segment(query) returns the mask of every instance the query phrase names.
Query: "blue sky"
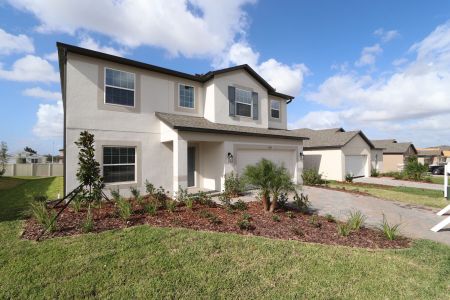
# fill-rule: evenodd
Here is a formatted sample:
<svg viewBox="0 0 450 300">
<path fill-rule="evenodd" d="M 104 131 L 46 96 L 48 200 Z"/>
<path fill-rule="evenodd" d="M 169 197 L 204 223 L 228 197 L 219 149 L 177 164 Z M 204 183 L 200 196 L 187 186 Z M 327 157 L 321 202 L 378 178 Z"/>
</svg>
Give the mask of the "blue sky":
<svg viewBox="0 0 450 300">
<path fill-rule="evenodd" d="M 450 1 L 269 1 L 243 0 L 215 1 L 204 0 L 140 1 L 60 1 L 0 0 L 0 139 L 7 142 L 12 153 L 28 145 L 44 154 L 55 151 L 62 146 L 62 116 L 55 43 L 60 41 L 99 50 L 190 73 L 203 73 L 213 69 L 247 62 L 279 91 L 293 94 L 296 98 L 289 106 L 288 120 L 290 128 L 305 127 L 315 128 L 342 127 L 348 130 L 361 129 L 371 138 L 395 138 L 401 141 L 412 141 L 418 146 L 429 146 L 450 143 Z"/>
</svg>

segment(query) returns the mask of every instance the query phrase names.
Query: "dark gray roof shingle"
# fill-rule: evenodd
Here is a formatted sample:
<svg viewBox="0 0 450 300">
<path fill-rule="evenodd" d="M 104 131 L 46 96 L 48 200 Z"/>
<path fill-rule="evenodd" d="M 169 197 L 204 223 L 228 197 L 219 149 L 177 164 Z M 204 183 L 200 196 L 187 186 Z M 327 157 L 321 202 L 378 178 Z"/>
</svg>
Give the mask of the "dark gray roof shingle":
<svg viewBox="0 0 450 300">
<path fill-rule="evenodd" d="M 438 149 L 423 149 L 425 148 L 419 149 L 418 147 L 417 151 L 417 155 L 420 156 L 441 156 L 442 154 L 442 150 Z"/>
<path fill-rule="evenodd" d="M 308 138 L 302 136 L 291 130 L 286 130 L 270 129 L 253 127 L 213 123 L 202 117 L 197 117 L 185 115 L 173 114 L 158 112 L 154 114 L 163 122 L 174 129 L 184 131 L 203 132 L 207 132 L 227 134 L 232 134 L 252 136 L 256 136 L 277 138 L 297 140 L 304 140 Z"/>
<path fill-rule="evenodd" d="M 361 135 L 362 138 L 368 143 L 371 148 L 374 148 L 371 142 L 365 136 L 361 131 L 350 131 L 346 132 L 341 128 L 335 128 L 319 130 L 316 130 L 305 128 L 301 129 L 291 130 L 298 134 L 298 135 L 307 137 L 310 139 L 304 142 L 304 148 L 307 149 L 318 148 L 316 149 L 325 148 L 338 148 L 342 147 L 348 143 L 352 139 L 357 135 Z"/>
<path fill-rule="evenodd" d="M 410 142 L 405 142 L 399 143 L 394 139 L 387 139 L 383 140 L 371 140 L 374 145 L 378 148 L 384 148 L 384 153 L 400 154 L 404 154 L 409 148 L 411 146 L 415 149 L 413 144 Z"/>
</svg>

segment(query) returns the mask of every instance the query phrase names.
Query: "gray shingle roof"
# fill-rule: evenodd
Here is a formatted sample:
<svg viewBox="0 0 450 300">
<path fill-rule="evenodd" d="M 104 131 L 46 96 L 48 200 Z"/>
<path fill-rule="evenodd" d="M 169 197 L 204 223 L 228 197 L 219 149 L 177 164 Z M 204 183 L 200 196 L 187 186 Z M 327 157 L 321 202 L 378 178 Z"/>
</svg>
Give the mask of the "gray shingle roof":
<svg viewBox="0 0 450 300">
<path fill-rule="evenodd" d="M 297 133 L 290 130 L 284 130 L 260 128 L 253 127 L 213 123 L 202 117 L 197 117 L 185 115 L 173 114 L 158 112 L 154 114 L 163 122 L 174 129 L 183 131 L 204 132 L 227 134 L 232 134 L 252 136 L 256 136 L 277 138 L 297 140 L 304 140 L 308 138 L 302 136 Z"/>
<path fill-rule="evenodd" d="M 371 148 L 374 148 L 371 142 L 365 136 L 361 131 L 350 131 L 346 132 L 341 128 L 335 128 L 319 130 L 315 130 L 306 128 L 300 129 L 292 130 L 301 136 L 305 136 L 310 139 L 304 142 L 304 149 L 310 149 L 314 148 L 318 149 L 323 148 L 338 148 L 342 147 L 348 143 L 352 139 L 357 135 L 361 135 L 362 138 L 368 143 Z"/>
<path fill-rule="evenodd" d="M 442 150 L 438 149 L 417 149 L 418 155 L 419 156 L 441 156 L 442 154 Z"/>
<path fill-rule="evenodd" d="M 378 148 L 384 148 L 384 153 L 400 154 L 404 154 L 409 148 L 411 146 L 415 149 L 413 144 L 410 142 L 405 142 L 399 143 L 394 139 L 388 139 L 384 140 L 371 140 L 374 145 Z"/>
</svg>

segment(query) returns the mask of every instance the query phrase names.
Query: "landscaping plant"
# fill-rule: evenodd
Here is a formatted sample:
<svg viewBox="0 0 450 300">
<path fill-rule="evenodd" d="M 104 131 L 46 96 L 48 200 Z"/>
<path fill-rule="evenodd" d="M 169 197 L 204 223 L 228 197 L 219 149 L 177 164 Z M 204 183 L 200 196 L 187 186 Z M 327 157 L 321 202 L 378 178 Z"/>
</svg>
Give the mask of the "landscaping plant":
<svg viewBox="0 0 450 300">
<path fill-rule="evenodd" d="M 175 211 L 177 204 L 177 202 L 173 200 L 168 200 L 166 203 L 166 207 L 168 212 L 173 213 Z"/>
<path fill-rule="evenodd" d="M 408 159 L 404 169 L 404 172 L 407 178 L 408 179 L 418 181 L 422 181 L 425 177 L 428 170 L 427 166 L 423 165 L 424 164 L 419 163 L 416 156 L 412 156 L 408 158 Z"/>
<path fill-rule="evenodd" d="M 297 191 L 295 191 L 294 199 L 294 203 L 297 209 L 301 212 L 306 212 L 309 210 L 310 204 L 309 198 L 308 195 L 305 195 L 302 193 L 299 195 Z"/>
<path fill-rule="evenodd" d="M 224 185 L 225 191 L 223 191 L 231 197 L 231 198 L 239 196 L 239 194 L 243 192 L 244 188 L 244 184 L 237 174 L 233 172 L 230 173 L 225 175 L 225 180 Z"/>
<path fill-rule="evenodd" d="M 37 194 L 33 195 L 33 200 L 37 202 L 46 202 L 48 200 L 48 196 L 44 194 Z"/>
<path fill-rule="evenodd" d="M 232 205 L 235 209 L 243 211 L 248 209 L 248 207 L 246 203 L 240 199 L 237 201 Z"/>
<path fill-rule="evenodd" d="M 294 213 L 291 211 L 287 211 L 286 214 L 287 217 L 291 219 L 295 217 Z"/>
<path fill-rule="evenodd" d="M 94 225 L 93 217 L 91 209 L 91 208 L 89 205 L 87 212 L 86 218 L 82 225 L 82 230 L 85 234 L 86 233 L 93 231 Z"/>
<path fill-rule="evenodd" d="M 358 230 L 363 227 L 366 218 L 367 217 L 360 212 L 362 211 L 356 210 L 358 211 L 354 211 L 350 212 L 347 222 L 351 230 Z"/>
<path fill-rule="evenodd" d="M 280 222 L 281 220 L 280 216 L 279 216 L 275 214 L 273 215 L 272 216 L 272 220 L 276 222 Z"/>
<path fill-rule="evenodd" d="M 82 204 L 83 201 L 82 196 L 78 195 L 76 196 L 75 196 L 71 203 L 71 205 L 73 209 L 75 212 L 79 212 L 81 210 Z"/>
<path fill-rule="evenodd" d="M 312 215 L 310 219 L 309 218 L 309 223 L 314 227 L 319 228 L 321 227 L 321 223 L 319 222 L 318 217 L 317 215 Z"/>
<path fill-rule="evenodd" d="M 34 201 L 30 203 L 31 213 L 38 223 L 42 225 L 43 227 L 48 229 L 51 233 L 52 232 L 56 230 L 56 220 L 54 220 L 56 215 L 54 211 L 52 210 L 47 209 L 45 202 L 40 202 Z"/>
<path fill-rule="evenodd" d="M 346 182 L 350 183 L 353 182 L 353 175 L 349 173 L 345 175 L 345 182 Z"/>
<path fill-rule="evenodd" d="M 144 208 L 145 212 L 146 212 L 151 215 L 152 215 L 152 216 L 157 214 L 157 209 L 158 209 L 156 204 L 154 203 L 146 203 L 145 205 L 144 203 Z"/>
<path fill-rule="evenodd" d="M 351 228 L 349 224 L 347 223 L 339 223 L 338 225 L 337 223 L 337 228 L 338 234 L 345 237 L 349 235 L 351 231 Z"/>
<path fill-rule="evenodd" d="M 319 173 L 317 169 L 305 169 L 302 174 L 303 184 L 306 185 L 319 185 L 324 183 L 324 180 L 322 179 L 322 175 Z"/>
<path fill-rule="evenodd" d="M 326 218 L 328 222 L 333 223 L 337 222 L 336 221 L 336 220 L 333 215 L 329 214 L 326 214 L 325 217 Z"/>
<path fill-rule="evenodd" d="M 383 220 L 381 226 L 380 224 L 380 229 L 383 233 L 385 237 L 389 240 L 395 240 L 398 236 L 399 232 L 399 228 L 400 224 L 390 225 L 387 220 L 385 215 L 383 213 Z"/>
<path fill-rule="evenodd" d="M 156 190 L 153 184 L 151 183 L 147 180 L 145 182 L 146 191 L 149 196 L 154 196 Z"/>
<path fill-rule="evenodd" d="M 119 189 L 115 189 L 117 190 L 111 189 L 113 190 L 110 190 L 111 195 L 114 201 L 116 202 L 120 199 L 121 195 L 120 197 Z"/>
<path fill-rule="evenodd" d="M 116 203 L 116 204 L 120 218 L 125 221 L 129 219 L 132 213 L 132 208 L 130 202 L 125 199 L 122 197 L 120 197 Z"/>
</svg>

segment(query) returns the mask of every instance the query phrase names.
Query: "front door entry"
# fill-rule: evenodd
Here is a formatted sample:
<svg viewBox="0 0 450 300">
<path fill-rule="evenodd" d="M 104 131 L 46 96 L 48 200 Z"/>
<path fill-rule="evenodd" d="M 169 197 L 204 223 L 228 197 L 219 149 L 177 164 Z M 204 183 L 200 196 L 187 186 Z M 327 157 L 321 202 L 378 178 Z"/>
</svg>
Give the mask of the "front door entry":
<svg viewBox="0 0 450 300">
<path fill-rule="evenodd" d="M 187 169 L 188 175 L 188 187 L 192 187 L 195 186 L 195 167 L 196 163 L 195 162 L 196 152 L 196 148 L 194 147 L 188 147 L 188 156 L 187 160 L 188 164 L 188 171 Z"/>
</svg>

